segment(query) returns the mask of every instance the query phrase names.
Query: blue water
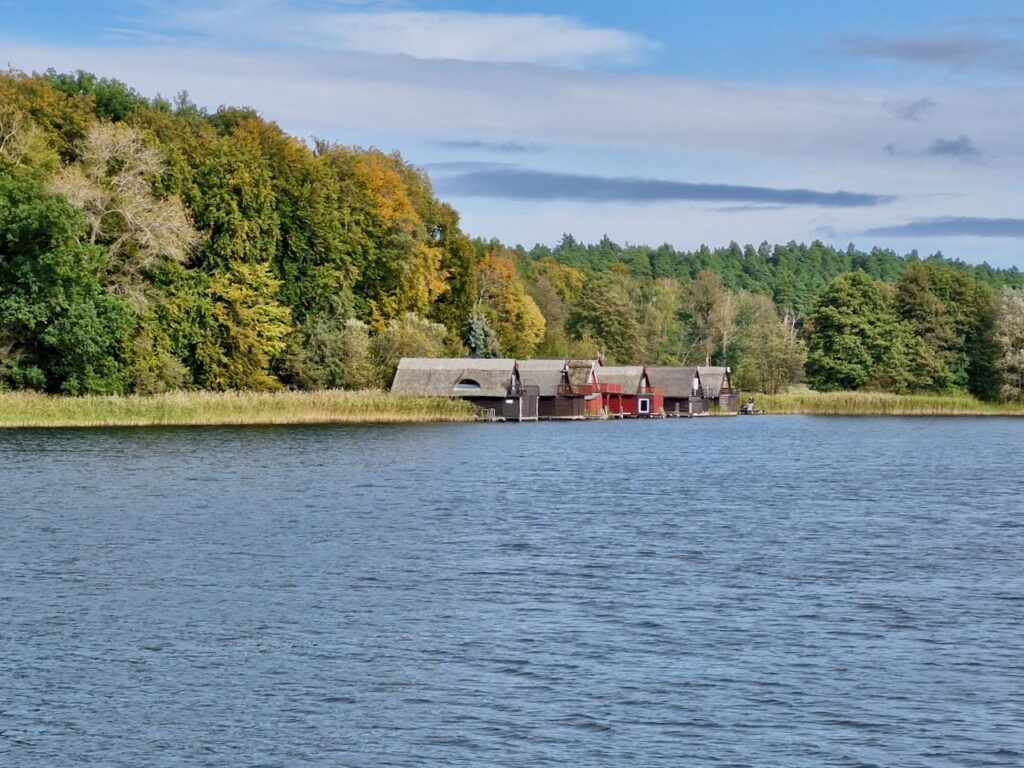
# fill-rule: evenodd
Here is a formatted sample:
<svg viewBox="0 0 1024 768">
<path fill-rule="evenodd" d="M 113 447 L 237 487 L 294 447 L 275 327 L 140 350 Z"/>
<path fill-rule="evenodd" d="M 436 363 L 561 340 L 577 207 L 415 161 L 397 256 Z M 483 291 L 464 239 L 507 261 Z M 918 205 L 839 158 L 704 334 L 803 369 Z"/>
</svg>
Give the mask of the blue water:
<svg viewBox="0 0 1024 768">
<path fill-rule="evenodd" d="M 0 432 L 0 765 L 16 767 L 117 766 L 1024 766 L 1024 421 L 997 419 L 847 419 L 765 417 L 661 422 Z"/>
</svg>

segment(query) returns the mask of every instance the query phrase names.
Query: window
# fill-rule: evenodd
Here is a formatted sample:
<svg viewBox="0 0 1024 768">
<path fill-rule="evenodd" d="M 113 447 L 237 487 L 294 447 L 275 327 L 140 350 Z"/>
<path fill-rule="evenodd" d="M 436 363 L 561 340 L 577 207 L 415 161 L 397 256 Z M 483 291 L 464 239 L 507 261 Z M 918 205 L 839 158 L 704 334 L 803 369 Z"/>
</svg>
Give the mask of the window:
<svg viewBox="0 0 1024 768">
<path fill-rule="evenodd" d="M 457 392 L 468 392 L 479 391 L 481 388 L 480 384 L 476 380 L 470 379 L 460 379 L 453 389 Z"/>
<path fill-rule="evenodd" d="M 641 414 L 649 414 L 651 407 L 651 403 L 649 399 L 645 398 L 638 399 L 638 412 Z"/>
</svg>

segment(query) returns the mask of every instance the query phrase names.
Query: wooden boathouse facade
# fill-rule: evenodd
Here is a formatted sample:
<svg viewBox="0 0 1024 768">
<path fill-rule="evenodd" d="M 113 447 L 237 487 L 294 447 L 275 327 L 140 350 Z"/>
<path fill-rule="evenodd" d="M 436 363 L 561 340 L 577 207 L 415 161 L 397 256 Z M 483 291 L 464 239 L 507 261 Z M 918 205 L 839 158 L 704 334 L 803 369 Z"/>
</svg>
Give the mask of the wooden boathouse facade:
<svg viewBox="0 0 1024 768">
<path fill-rule="evenodd" d="M 739 395 L 732 385 L 730 368 L 716 366 L 605 366 L 598 360 L 545 359 L 518 361 L 509 358 L 489 359 L 463 358 L 401 358 L 391 389 L 394 393 L 462 398 L 472 403 L 493 419 L 518 421 L 543 419 L 624 418 L 641 418 L 714 414 L 731 415 L 738 413 Z"/>
<path fill-rule="evenodd" d="M 663 389 L 665 415 L 672 417 L 683 417 L 701 415 L 705 412 L 702 388 L 698 366 L 650 366 L 646 369 L 652 386 Z"/>
<path fill-rule="evenodd" d="M 600 386 L 597 379 L 596 371 L 599 365 L 599 361 L 594 359 L 571 359 L 566 363 L 571 390 L 583 398 L 585 415 L 589 417 L 600 417 L 603 413 L 604 401 Z"/>
<path fill-rule="evenodd" d="M 538 415 L 539 419 L 582 419 L 587 417 L 585 393 L 576 391 L 571 381 L 569 362 L 563 359 L 535 359 L 518 362 L 519 376 L 524 387 L 536 386 L 539 398 Z"/>
<path fill-rule="evenodd" d="M 495 419 L 520 421 L 537 420 L 539 395 L 536 386 L 523 384 L 517 362 L 511 359 L 439 358 L 401 358 L 390 391 L 401 394 L 457 397 L 469 401 Z"/>
<path fill-rule="evenodd" d="M 739 393 L 732 387 L 731 368 L 719 366 L 698 366 L 698 376 L 700 380 L 705 411 L 723 414 L 739 414 Z"/>
<path fill-rule="evenodd" d="M 598 387 L 604 397 L 604 408 L 610 417 L 664 417 L 664 406 L 662 389 L 652 386 L 644 366 L 597 366 L 595 370 Z"/>
</svg>

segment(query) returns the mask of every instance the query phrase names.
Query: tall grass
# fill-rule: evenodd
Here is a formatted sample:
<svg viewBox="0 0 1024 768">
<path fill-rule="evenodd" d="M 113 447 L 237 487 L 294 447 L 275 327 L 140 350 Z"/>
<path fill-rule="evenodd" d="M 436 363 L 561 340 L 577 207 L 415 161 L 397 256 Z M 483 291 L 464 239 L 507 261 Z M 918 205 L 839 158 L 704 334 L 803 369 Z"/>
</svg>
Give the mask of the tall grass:
<svg viewBox="0 0 1024 768">
<path fill-rule="evenodd" d="M 148 396 L 105 396 L 61 397 L 24 392 L 0 393 L 0 427 L 88 427 L 111 426 L 290 424 L 328 423 L 388 423 L 472 421 L 475 409 L 466 402 L 441 398 L 398 395 L 376 391 L 349 391 L 327 390 L 316 392 L 235 393 L 179 392 Z"/>
<path fill-rule="evenodd" d="M 1024 404 L 1012 404 L 1002 405 L 982 402 L 966 394 L 922 394 L 900 395 L 888 393 L 851 391 L 835 392 L 818 392 L 798 388 L 787 393 L 774 395 L 754 394 L 756 407 L 770 414 L 926 416 L 991 415 L 1024 415 Z"/>
</svg>

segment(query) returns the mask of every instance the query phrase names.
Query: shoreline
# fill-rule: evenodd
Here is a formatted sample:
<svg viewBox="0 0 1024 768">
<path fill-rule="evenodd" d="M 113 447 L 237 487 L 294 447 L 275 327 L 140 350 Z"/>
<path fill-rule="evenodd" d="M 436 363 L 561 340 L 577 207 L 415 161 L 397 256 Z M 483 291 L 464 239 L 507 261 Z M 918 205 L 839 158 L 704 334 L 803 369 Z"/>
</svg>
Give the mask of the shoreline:
<svg viewBox="0 0 1024 768">
<path fill-rule="evenodd" d="M 773 395 L 753 393 L 741 395 L 753 397 L 757 408 L 762 409 L 769 415 L 864 416 L 892 416 L 897 417 L 928 416 L 993 416 L 1016 417 L 1024 416 L 1024 403 L 1004 404 L 983 402 L 965 394 L 899 394 L 855 391 L 821 392 L 804 389 Z"/>
<path fill-rule="evenodd" d="M 462 401 L 416 396 L 396 395 L 374 390 L 352 391 L 324 390 L 312 392 L 229 392 L 181 391 L 156 395 L 101 396 L 66 397 L 26 392 L 0 392 L 0 429 L 190 426 L 259 426 L 313 424 L 383 424 L 472 422 L 476 409 Z"/>
<path fill-rule="evenodd" d="M 185 391 L 154 395 L 64 397 L 30 392 L 0 392 L 0 430 L 17 429 L 151 427 L 185 427 L 359 424 L 476 423 L 476 407 L 465 401 L 425 396 L 396 395 L 376 390 L 351 391 L 327 390 L 311 392 L 278 391 L 272 393 Z M 1024 417 L 1024 404 L 987 404 L 966 395 L 901 395 L 865 392 L 819 392 L 800 390 L 780 395 L 751 394 L 766 416 L 889 416 L 896 417 L 945 416 L 977 417 L 981 416 Z"/>
</svg>

